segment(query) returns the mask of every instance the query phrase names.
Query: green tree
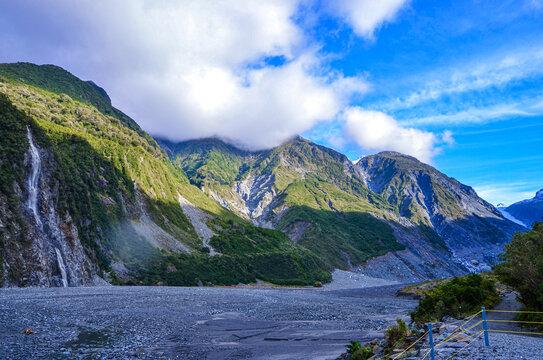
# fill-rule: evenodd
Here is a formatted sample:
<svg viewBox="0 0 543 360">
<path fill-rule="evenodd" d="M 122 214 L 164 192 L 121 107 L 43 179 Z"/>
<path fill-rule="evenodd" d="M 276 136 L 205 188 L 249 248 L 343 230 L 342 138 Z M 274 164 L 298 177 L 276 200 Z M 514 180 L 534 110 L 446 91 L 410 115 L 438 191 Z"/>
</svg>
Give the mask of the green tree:
<svg viewBox="0 0 543 360">
<path fill-rule="evenodd" d="M 532 230 L 523 233 L 519 232 L 514 235 L 511 242 L 506 245 L 506 250 L 504 256 L 505 262 L 499 265 L 495 269 L 503 282 L 511 286 L 519 292 L 521 301 L 529 308 L 539 310 L 543 310 L 543 223 L 535 223 Z"/>
</svg>

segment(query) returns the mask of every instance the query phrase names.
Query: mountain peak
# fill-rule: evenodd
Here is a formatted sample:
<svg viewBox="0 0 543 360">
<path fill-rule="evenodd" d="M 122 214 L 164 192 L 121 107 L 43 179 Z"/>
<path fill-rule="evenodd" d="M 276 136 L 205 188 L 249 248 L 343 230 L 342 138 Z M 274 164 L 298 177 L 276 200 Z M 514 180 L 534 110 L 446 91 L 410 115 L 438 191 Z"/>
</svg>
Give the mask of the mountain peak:
<svg viewBox="0 0 543 360">
<path fill-rule="evenodd" d="M 537 190 L 535 197 L 535 198 L 539 199 L 543 199 L 543 189 L 542 189 L 538 191 Z"/>
<path fill-rule="evenodd" d="M 421 163 L 423 163 L 415 157 L 394 151 L 383 151 L 378 153 L 374 156 L 379 156 L 393 158 L 400 158 Z"/>
</svg>

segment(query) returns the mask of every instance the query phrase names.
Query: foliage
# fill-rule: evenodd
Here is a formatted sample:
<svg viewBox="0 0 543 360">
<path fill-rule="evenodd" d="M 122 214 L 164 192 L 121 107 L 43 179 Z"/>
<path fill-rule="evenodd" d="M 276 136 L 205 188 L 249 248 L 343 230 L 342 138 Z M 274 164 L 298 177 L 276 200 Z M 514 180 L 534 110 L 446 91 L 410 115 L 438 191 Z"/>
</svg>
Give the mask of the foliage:
<svg viewBox="0 0 543 360">
<path fill-rule="evenodd" d="M 363 347 L 354 352 L 350 358 L 348 359 L 353 360 L 365 360 L 369 359 L 374 355 L 373 350 L 369 347 Z"/>
<path fill-rule="evenodd" d="M 330 274 L 317 268 L 310 268 L 304 263 L 307 259 L 295 259 L 288 255 L 280 252 L 265 254 L 254 254 L 247 256 L 232 256 L 228 255 L 218 256 L 174 254 L 162 254 L 161 260 L 152 267 L 147 269 L 139 274 L 145 285 L 154 285 L 160 281 L 164 281 L 168 286 L 195 286 L 200 281 L 217 285 L 234 285 L 240 283 L 253 283 L 258 279 L 280 285 L 310 285 L 315 278 L 319 278 L 323 281 L 330 281 Z M 172 266 L 179 270 L 173 272 L 169 270 Z"/>
<path fill-rule="evenodd" d="M 349 353 L 354 353 L 362 348 L 362 345 L 357 341 L 351 340 L 349 344 L 346 346 L 348 354 Z"/>
<path fill-rule="evenodd" d="M 9 219 L 2 219 L 3 226 L 0 226 L 0 264 L 2 264 L 6 247 L 11 245 L 7 243 L 8 233 L 19 234 L 18 241 L 24 242 L 20 235 L 24 233 L 25 225 L 18 205 L 18 201 L 15 190 L 16 186 L 21 187 L 24 168 L 24 155 L 28 145 L 28 141 L 26 137 L 26 126 L 32 124 L 31 119 L 20 112 L 15 108 L 4 94 L 0 93 L 0 136 L 2 140 L 0 143 L 0 204 L 5 204 L 7 212 L 14 215 Z M 3 277 L 0 276 L 0 286 L 3 285 Z"/>
<path fill-rule="evenodd" d="M 393 326 L 386 330 L 385 337 L 387 343 L 385 349 L 393 349 L 399 346 L 404 343 L 406 338 L 411 335 L 411 332 L 404 321 L 398 318 L 397 320 L 397 325 Z"/>
<path fill-rule="evenodd" d="M 442 317 L 446 315 L 456 317 L 460 315 L 460 308 L 463 314 L 473 313 L 479 310 L 483 305 L 487 308 L 491 308 L 500 301 L 495 285 L 495 281 L 489 278 L 476 274 L 472 274 L 462 277 L 456 277 L 429 291 L 411 314 L 413 321 L 422 322 L 440 321 Z"/>
<path fill-rule="evenodd" d="M 30 124 L 31 120 L 13 106 L 5 94 L 0 93 L 0 112 L 3 116 L 0 116 L 0 135 L 2 140 L 0 143 L 0 192 L 7 195 L 13 193 L 13 186 L 14 182 L 22 177 L 24 168 L 24 154 L 28 146 L 28 141 L 26 137 L 26 126 Z"/>
<path fill-rule="evenodd" d="M 519 292 L 521 301 L 526 307 L 528 311 L 543 311 L 543 222 L 535 222 L 531 231 L 523 232 L 519 232 L 514 235 L 510 243 L 506 245 L 504 257 L 505 262 L 496 266 L 495 271 L 503 282 L 512 287 Z M 524 314 L 521 319 L 528 321 L 543 321 L 543 317 L 534 315 Z"/>
</svg>

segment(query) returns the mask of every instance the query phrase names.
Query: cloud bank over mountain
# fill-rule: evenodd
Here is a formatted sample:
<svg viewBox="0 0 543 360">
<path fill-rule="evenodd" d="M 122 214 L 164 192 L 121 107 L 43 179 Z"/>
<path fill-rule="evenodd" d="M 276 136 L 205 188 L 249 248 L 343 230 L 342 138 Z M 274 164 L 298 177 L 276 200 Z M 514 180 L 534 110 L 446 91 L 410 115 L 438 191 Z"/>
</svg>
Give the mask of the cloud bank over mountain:
<svg viewBox="0 0 543 360">
<path fill-rule="evenodd" d="M 107 90 L 116 106 L 128 112 L 150 133 L 175 140 L 217 136 L 253 150 L 272 147 L 325 121 L 335 120 L 342 111 L 350 114 L 351 99 L 367 93 L 371 87 L 364 76 L 347 76 L 329 67 L 327 55 L 320 51 L 321 46 L 306 33 L 297 19 L 301 5 L 308 5 L 309 1 L 170 1 L 158 3 L 144 0 L 71 2 L 66 0 L 58 0 L 46 3 L 24 1 L 2 4 L 0 28 L 3 34 L 0 44 L 0 62 L 23 61 L 59 64 L 78 76 L 94 80 Z M 427 159 L 431 157 L 434 135 L 414 129 L 404 129 L 395 123 L 393 130 L 402 135 L 383 142 L 380 134 L 391 129 L 377 113 L 366 113 L 357 123 L 347 122 L 346 131 L 363 146 L 373 149 L 394 149 Z M 402 0 L 391 0 L 374 7 L 369 1 L 341 1 L 322 11 L 345 22 L 358 37 L 373 39 L 378 29 L 387 21 L 391 21 L 406 2 Z"/>
</svg>

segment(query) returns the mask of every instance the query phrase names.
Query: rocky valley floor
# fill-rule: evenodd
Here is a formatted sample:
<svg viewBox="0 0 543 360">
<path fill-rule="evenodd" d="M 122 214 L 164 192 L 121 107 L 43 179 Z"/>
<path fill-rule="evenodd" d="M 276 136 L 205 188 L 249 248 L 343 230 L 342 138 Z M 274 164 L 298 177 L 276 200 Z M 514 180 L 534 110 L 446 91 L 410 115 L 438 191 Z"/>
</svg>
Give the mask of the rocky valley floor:
<svg viewBox="0 0 543 360">
<path fill-rule="evenodd" d="M 334 359 L 343 352 L 349 340 L 356 339 L 362 342 L 381 337 L 384 329 L 398 317 L 406 317 L 407 312 L 416 305 L 415 301 L 394 297 L 398 285 L 374 288 L 344 289 L 261 289 L 228 288 L 119 287 L 85 288 L 13 289 L 0 290 L 0 359 L 11 359 L 211 359 Z M 21 334 L 28 327 L 37 333 L 29 335 Z"/>
<path fill-rule="evenodd" d="M 346 272 L 334 272 L 334 282 L 320 289 L 232 288 L 121 287 L 83 288 L 0 289 L 0 359 L 277 359 L 336 359 L 345 349 L 345 345 L 353 339 L 363 342 L 382 338 L 383 331 L 399 317 L 407 321 L 407 313 L 416 306 L 416 301 L 394 296 L 401 285 L 389 285 L 384 281 Z M 542 359 L 543 340 L 539 338 L 500 334 L 493 334 L 492 346 L 486 349 L 478 342 L 458 356 L 467 359 Z M 21 332 L 30 328 L 34 333 L 27 335 Z"/>
</svg>

